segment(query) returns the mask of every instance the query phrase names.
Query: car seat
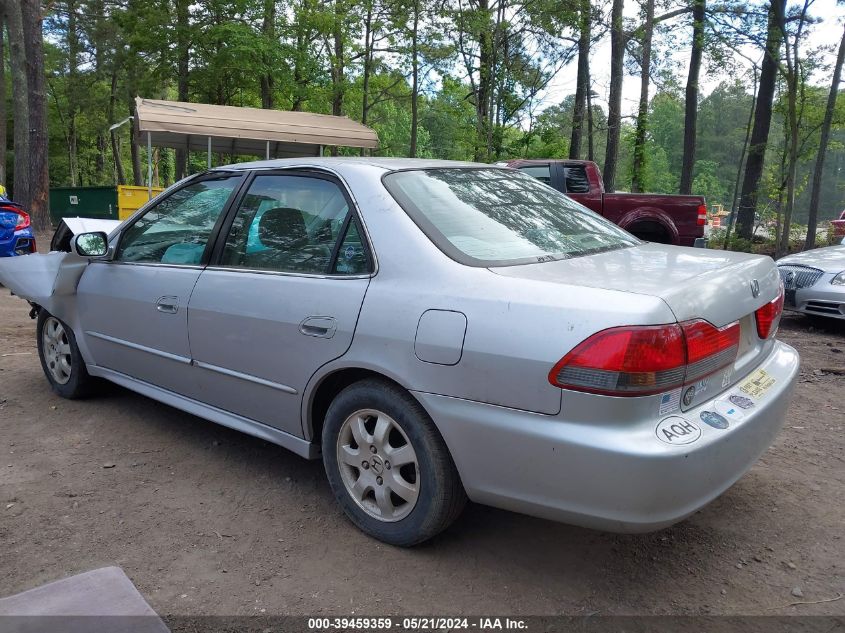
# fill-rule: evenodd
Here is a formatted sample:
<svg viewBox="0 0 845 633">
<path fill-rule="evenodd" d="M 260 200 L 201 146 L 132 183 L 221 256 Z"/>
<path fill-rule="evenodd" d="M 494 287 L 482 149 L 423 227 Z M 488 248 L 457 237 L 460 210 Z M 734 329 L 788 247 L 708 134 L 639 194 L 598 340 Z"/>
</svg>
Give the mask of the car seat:
<svg viewBox="0 0 845 633">
<path fill-rule="evenodd" d="M 265 249 L 254 253 L 247 253 L 243 259 L 243 266 L 250 268 L 321 273 L 326 271 L 331 252 L 327 245 L 310 243 L 302 211 L 292 208 L 280 207 L 267 210 L 259 219 L 258 236 Z"/>
</svg>

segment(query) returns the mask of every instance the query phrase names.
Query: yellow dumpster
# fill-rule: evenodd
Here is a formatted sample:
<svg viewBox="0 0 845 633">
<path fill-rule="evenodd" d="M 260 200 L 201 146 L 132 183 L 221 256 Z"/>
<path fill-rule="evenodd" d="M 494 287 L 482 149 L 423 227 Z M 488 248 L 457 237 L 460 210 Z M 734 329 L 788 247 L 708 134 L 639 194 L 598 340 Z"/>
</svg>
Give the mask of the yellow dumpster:
<svg viewBox="0 0 845 633">
<path fill-rule="evenodd" d="M 118 219 L 123 220 L 129 217 L 150 200 L 148 188 L 144 186 L 134 186 L 122 185 L 118 187 Z M 163 191 L 163 188 L 152 188 L 152 196 L 154 197 Z"/>
</svg>

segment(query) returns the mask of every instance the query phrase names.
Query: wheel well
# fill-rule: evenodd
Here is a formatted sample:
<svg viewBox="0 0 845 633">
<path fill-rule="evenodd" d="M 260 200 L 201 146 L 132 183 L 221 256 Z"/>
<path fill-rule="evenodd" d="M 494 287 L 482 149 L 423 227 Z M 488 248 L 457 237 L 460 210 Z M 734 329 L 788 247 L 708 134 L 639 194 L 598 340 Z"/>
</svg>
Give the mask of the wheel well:
<svg viewBox="0 0 845 633">
<path fill-rule="evenodd" d="M 642 240 L 652 242 L 664 244 L 672 244 L 672 239 L 670 233 L 662 224 L 652 221 L 642 221 L 634 224 L 626 229 L 631 233 Z"/>
<path fill-rule="evenodd" d="M 321 437 L 326 414 L 331 403 L 340 392 L 353 383 L 369 378 L 374 378 L 400 385 L 393 380 L 375 371 L 359 368 L 348 368 L 339 370 L 324 378 L 315 391 L 310 406 L 310 426 L 312 430 L 311 441 L 319 444 Z"/>
</svg>

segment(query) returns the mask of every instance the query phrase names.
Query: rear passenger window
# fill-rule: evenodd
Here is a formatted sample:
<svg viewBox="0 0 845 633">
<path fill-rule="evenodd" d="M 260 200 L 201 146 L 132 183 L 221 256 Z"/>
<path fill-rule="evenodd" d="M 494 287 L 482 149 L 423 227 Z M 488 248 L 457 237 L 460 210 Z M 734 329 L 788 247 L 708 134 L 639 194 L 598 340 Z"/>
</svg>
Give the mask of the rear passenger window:
<svg viewBox="0 0 845 633">
<path fill-rule="evenodd" d="M 533 165 L 520 167 L 519 170 L 535 178 L 548 185 L 552 184 L 551 183 L 550 167 L 547 163 L 546 165 Z"/>
<path fill-rule="evenodd" d="M 589 183 L 585 167 L 581 166 L 565 167 L 566 193 L 589 193 L 590 190 Z"/>
<path fill-rule="evenodd" d="M 356 218 L 352 218 L 349 224 L 345 235 L 339 248 L 334 268 L 332 272 L 336 274 L 364 274 L 370 271 L 369 263 L 366 248 L 361 237 L 361 231 Z"/>
<path fill-rule="evenodd" d="M 226 240 L 221 261 L 222 266 L 282 272 L 297 272 L 315 274 L 327 274 L 339 239 L 350 210 L 344 193 L 335 182 L 317 177 L 286 175 L 259 175 L 254 178 L 238 210 Z"/>
</svg>

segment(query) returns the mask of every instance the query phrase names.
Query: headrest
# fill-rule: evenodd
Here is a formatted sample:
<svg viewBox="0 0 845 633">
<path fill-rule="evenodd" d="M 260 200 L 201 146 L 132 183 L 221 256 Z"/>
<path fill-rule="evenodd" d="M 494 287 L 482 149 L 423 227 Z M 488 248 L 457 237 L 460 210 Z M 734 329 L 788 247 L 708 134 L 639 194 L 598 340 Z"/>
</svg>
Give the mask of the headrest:
<svg viewBox="0 0 845 633">
<path fill-rule="evenodd" d="M 280 250 L 290 247 L 294 242 L 307 240 L 307 234 L 304 219 L 301 211 L 293 208 L 274 208 L 265 212 L 261 217 L 259 223 L 259 238 L 264 246 Z"/>
</svg>

